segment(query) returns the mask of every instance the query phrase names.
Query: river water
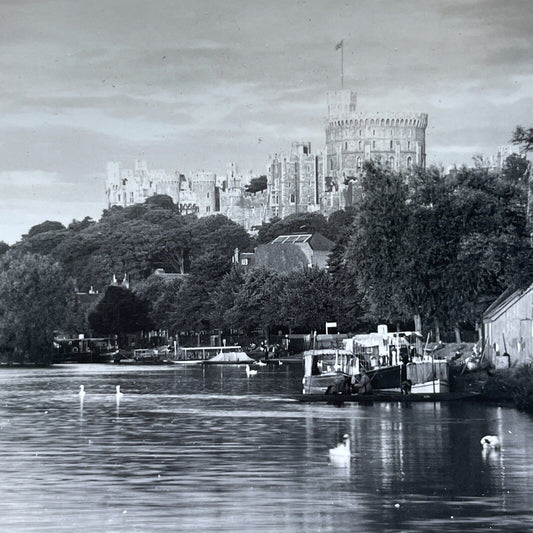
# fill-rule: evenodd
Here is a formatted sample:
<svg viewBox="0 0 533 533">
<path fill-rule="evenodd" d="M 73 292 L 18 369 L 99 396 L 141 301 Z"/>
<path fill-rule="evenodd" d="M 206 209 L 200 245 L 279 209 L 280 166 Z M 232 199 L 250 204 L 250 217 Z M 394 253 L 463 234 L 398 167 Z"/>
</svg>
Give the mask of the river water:
<svg viewBox="0 0 533 533">
<path fill-rule="evenodd" d="M 0 469 L 1 475 L 0 530 L 8 532 L 238 532 L 390 532 L 533 531 L 533 418 L 513 409 L 468 402 L 441 404 L 387 404 L 335 406 L 299 403 L 285 398 L 301 389 L 301 366 L 286 365 L 260 368 L 256 376 L 247 377 L 243 366 L 179 367 L 149 367 L 110 365 L 67 365 L 44 369 L 7 369 L 0 371 Z M 345 432 L 351 436 L 352 459 L 343 464 L 331 464 L 328 452 Z M 503 444 L 501 452 L 483 453 L 479 441 L 485 434 L 498 434 Z M 125 394 L 118 405 L 114 394 L 117 383 Z M 82 405 L 77 391 L 82 383 L 87 394 Z"/>
</svg>

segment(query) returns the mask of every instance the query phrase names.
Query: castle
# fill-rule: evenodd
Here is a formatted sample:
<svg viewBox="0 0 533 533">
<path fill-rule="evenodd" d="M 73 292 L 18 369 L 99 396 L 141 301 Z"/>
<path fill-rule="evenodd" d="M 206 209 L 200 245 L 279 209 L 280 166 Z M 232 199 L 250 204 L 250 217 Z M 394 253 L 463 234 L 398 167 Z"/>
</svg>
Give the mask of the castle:
<svg viewBox="0 0 533 533">
<path fill-rule="evenodd" d="M 133 169 L 124 169 L 118 162 L 109 162 L 107 166 L 106 192 L 108 207 L 119 205 L 124 207 L 145 201 L 148 197 L 158 194 L 168 194 L 183 213 L 195 213 L 199 216 L 223 214 L 250 230 L 275 217 L 283 218 L 291 214 L 301 212 L 320 212 L 326 215 L 354 204 L 359 179 L 362 174 L 364 161 L 378 159 L 395 171 L 407 171 L 414 166 L 425 166 L 426 160 L 425 134 L 428 121 L 428 114 L 403 112 L 374 112 L 356 111 L 357 94 L 349 90 L 327 92 L 327 116 L 325 120 L 326 143 L 323 150 L 313 154 L 310 141 L 293 142 L 289 152 L 271 154 L 267 167 L 267 190 L 259 193 L 247 193 L 244 187 L 251 177 L 239 174 L 235 163 L 227 165 L 225 176 L 219 177 L 209 172 L 196 172 L 187 177 L 177 171 L 155 170 L 148 169 L 146 161 L 136 161 Z"/>
</svg>

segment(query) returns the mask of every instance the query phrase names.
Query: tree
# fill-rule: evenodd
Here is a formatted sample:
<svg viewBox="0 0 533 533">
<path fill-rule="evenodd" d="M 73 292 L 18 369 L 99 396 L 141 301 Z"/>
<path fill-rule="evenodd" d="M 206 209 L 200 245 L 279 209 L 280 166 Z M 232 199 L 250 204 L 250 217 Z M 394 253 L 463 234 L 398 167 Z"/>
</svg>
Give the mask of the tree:
<svg viewBox="0 0 533 533">
<path fill-rule="evenodd" d="M 285 305 L 281 298 L 281 285 L 280 276 L 275 272 L 261 268 L 251 270 L 245 274 L 243 284 L 235 296 L 233 306 L 228 309 L 225 316 L 225 322 L 235 329 L 243 328 L 249 332 L 260 328 L 267 339 L 271 327 L 282 323 L 280 312 Z"/>
<path fill-rule="evenodd" d="M 10 246 L 6 243 L 4 241 L 0 241 L 0 257 L 2 257 L 10 248 Z"/>
<path fill-rule="evenodd" d="M 338 305 L 337 300 L 338 295 L 335 293 L 333 281 L 327 271 L 315 268 L 290 272 L 280 280 L 281 292 L 280 297 L 283 304 L 280 310 L 280 323 L 285 325 L 292 330 L 296 328 L 309 333 L 314 330 L 323 330 L 326 321 L 337 320 Z"/>
<path fill-rule="evenodd" d="M 391 321 L 408 318 L 410 310 L 406 308 L 400 294 L 404 272 L 405 247 L 408 237 L 406 231 L 408 220 L 407 207 L 407 188 L 401 176 L 376 163 L 366 163 L 364 176 L 362 180 L 363 199 L 356 216 L 353 232 L 346 247 L 345 258 L 350 273 L 356 278 L 358 288 L 373 317 L 380 321 Z"/>
<path fill-rule="evenodd" d="M 321 213 L 295 213 L 281 220 L 273 221 L 267 226 L 261 228 L 258 233 L 258 244 L 264 244 L 269 243 L 279 235 L 299 233 L 312 233 L 319 232 L 329 238 L 331 237 L 335 238 L 335 234 L 332 237 L 327 220 Z"/>
<path fill-rule="evenodd" d="M 523 183 L 527 182 L 529 167 L 529 163 L 526 157 L 515 154 L 512 154 L 507 157 L 504 163 L 502 171 L 502 177 L 510 181 L 517 183 Z"/>
<path fill-rule="evenodd" d="M 51 363 L 54 331 L 62 328 L 66 320 L 66 311 L 70 306 L 74 293 L 74 286 L 72 281 L 66 278 L 60 265 L 49 258 L 32 254 L 28 254 L 18 257 L 7 254 L 2 259 L 0 278 L 0 346 L 19 362 Z"/>
<path fill-rule="evenodd" d="M 526 152 L 533 151 L 533 128 L 524 128 L 521 126 L 517 126 L 513 135 L 512 139 L 512 143 L 521 145 Z"/>
<path fill-rule="evenodd" d="M 249 184 L 245 188 L 245 192 L 254 194 L 262 191 L 267 189 L 267 175 L 262 175 L 256 178 L 252 178 Z"/>
<path fill-rule="evenodd" d="M 65 228 L 63 224 L 57 221 L 48 221 L 48 220 L 44 222 L 34 226 L 28 231 L 27 237 L 32 237 L 38 234 L 47 232 L 52 231 L 64 230 Z"/>
<path fill-rule="evenodd" d="M 108 287 L 101 301 L 97 304 L 95 308 L 89 315 L 89 325 L 96 335 L 103 335 L 133 333 L 150 330 L 154 327 L 149 315 L 149 308 L 147 302 L 128 289 L 120 286 L 113 285 Z"/>
</svg>

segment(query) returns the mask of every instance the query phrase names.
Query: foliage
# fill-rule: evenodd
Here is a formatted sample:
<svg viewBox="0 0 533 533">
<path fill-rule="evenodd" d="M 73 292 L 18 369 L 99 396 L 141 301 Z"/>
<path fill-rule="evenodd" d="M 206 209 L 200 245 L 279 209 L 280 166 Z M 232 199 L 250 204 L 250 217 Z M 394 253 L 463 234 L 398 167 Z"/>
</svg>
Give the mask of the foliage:
<svg viewBox="0 0 533 533">
<path fill-rule="evenodd" d="M 44 222 L 34 226 L 28 231 L 27 237 L 32 237 L 38 234 L 47 232 L 52 231 L 64 230 L 65 228 L 63 224 L 57 221 L 48 221 L 48 220 Z"/>
<path fill-rule="evenodd" d="M 513 135 L 512 143 L 521 145 L 526 152 L 533 151 L 533 128 L 524 128 L 521 126 L 517 126 Z"/>
<path fill-rule="evenodd" d="M 515 154 L 512 154 L 507 157 L 504 163 L 502 171 L 502 177 L 508 180 L 516 183 L 521 182 L 526 182 L 528 177 L 529 163 L 526 157 Z"/>
<path fill-rule="evenodd" d="M 332 236 L 328 224 L 327 219 L 321 213 L 295 213 L 281 220 L 274 220 L 268 225 L 263 225 L 258 232 L 258 244 L 267 244 L 280 235 L 300 233 L 313 233 L 318 232 L 329 238 Z"/>
<path fill-rule="evenodd" d="M 49 258 L 28 254 L 18 257 L 6 254 L 1 265 L 0 280 L 0 347 L 21 362 L 27 361 L 41 363 L 50 362 L 53 343 L 54 331 L 62 328 L 66 322 L 66 312 L 72 307 L 73 283 L 65 278 L 63 270 L 60 265 Z"/>
<path fill-rule="evenodd" d="M 279 322 L 292 330 L 296 328 L 306 332 L 323 330 L 325 322 L 337 318 L 337 296 L 335 292 L 332 278 L 326 271 L 313 268 L 289 273 L 280 280 L 281 291 L 280 295 L 282 304 L 279 314 Z"/>
<path fill-rule="evenodd" d="M 529 412 L 533 412 L 533 366 L 529 365 L 522 365 L 512 368 L 496 370 L 492 372 L 483 388 L 483 395 L 486 399 L 494 401 L 507 401 L 512 400 L 518 408 Z"/>
<path fill-rule="evenodd" d="M 10 246 L 6 243 L 4 241 L 0 241 L 0 257 L 2 257 L 10 248 Z"/>
<path fill-rule="evenodd" d="M 256 178 L 252 178 L 249 184 L 245 188 L 245 192 L 250 193 L 255 193 L 263 191 L 267 189 L 267 175 L 262 175 Z"/>
<path fill-rule="evenodd" d="M 141 331 L 147 331 L 153 328 L 153 324 L 149 316 L 149 311 L 147 302 L 128 289 L 120 286 L 112 286 L 108 287 L 102 299 L 96 306 L 94 310 L 89 314 L 89 324 L 94 333 L 98 335 L 106 335 L 124 333 L 133 333 Z"/>
<path fill-rule="evenodd" d="M 244 329 L 250 332 L 257 329 L 262 329 L 267 334 L 271 326 L 282 323 L 280 313 L 282 306 L 280 277 L 276 272 L 261 268 L 249 271 L 244 276 L 244 281 L 234 297 L 233 305 L 227 309 L 224 318 L 225 322 Z"/>
<path fill-rule="evenodd" d="M 364 195 L 343 258 L 347 268 L 352 274 L 374 320 L 392 322 L 408 320 L 409 316 L 420 315 L 424 320 L 452 330 L 460 322 L 474 323 L 491 300 L 510 286 L 522 285 L 531 281 L 532 250 L 529 246 L 526 219 L 526 197 L 523 185 L 498 176 L 494 176 L 481 169 L 460 169 L 455 176 L 444 177 L 437 169 L 419 170 L 412 176 L 408 188 L 404 177 L 374 163 L 366 166 L 366 174 L 362 183 Z"/>
</svg>

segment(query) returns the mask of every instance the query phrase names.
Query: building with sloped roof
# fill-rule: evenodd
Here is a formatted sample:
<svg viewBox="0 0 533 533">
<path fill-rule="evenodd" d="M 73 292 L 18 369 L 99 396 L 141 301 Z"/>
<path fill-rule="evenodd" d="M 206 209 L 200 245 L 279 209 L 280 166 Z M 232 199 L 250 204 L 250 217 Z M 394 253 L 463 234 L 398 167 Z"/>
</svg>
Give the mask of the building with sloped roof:
<svg viewBox="0 0 533 533">
<path fill-rule="evenodd" d="M 319 233 L 307 233 L 305 234 L 298 234 L 280 235 L 269 243 L 257 246 L 253 254 L 241 254 L 239 263 L 249 268 L 258 268 L 263 267 L 283 273 L 315 267 L 322 269 L 327 268 L 328 258 L 334 246 L 334 242 Z"/>
<path fill-rule="evenodd" d="M 533 362 L 533 284 L 524 289 L 506 291 L 490 305 L 483 315 L 483 327 L 485 347 L 485 353 L 493 363 L 497 363 L 498 358 L 508 353 L 510 365 Z"/>
</svg>

